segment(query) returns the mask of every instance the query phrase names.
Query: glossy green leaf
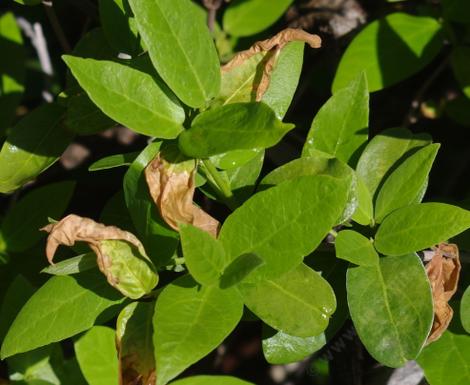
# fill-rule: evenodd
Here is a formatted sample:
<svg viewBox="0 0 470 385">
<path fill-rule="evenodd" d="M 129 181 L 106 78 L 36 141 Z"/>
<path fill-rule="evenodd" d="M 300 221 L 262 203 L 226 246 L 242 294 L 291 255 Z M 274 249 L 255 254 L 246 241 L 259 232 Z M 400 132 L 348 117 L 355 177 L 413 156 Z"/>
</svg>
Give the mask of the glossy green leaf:
<svg viewBox="0 0 470 385">
<path fill-rule="evenodd" d="M 470 3 L 465 0 L 442 0 L 441 2 L 443 10 L 444 17 L 449 20 L 462 23 L 470 23 Z"/>
<path fill-rule="evenodd" d="M 25 352 L 70 337 L 90 328 L 98 320 L 104 321 L 110 318 L 114 313 L 113 305 L 119 305 L 122 301 L 122 296 L 105 281 L 100 272 L 92 270 L 75 276 L 57 276 L 50 279 L 39 289 L 35 293 L 23 307 L 10 328 L 1 348 L 1 357 L 5 358 L 15 354 Z"/>
<path fill-rule="evenodd" d="M 239 283 L 244 279 L 252 272 L 264 263 L 264 262 L 260 257 L 255 254 L 251 253 L 247 253 L 240 256 L 236 258 L 225 268 L 221 277 L 220 278 L 220 287 L 223 289 L 233 286 Z"/>
<path fill-rule="evenodd" d="M 468 332 L 466 333 L 470 333 L 470 285 L 465 291 L 462 297 L 460 304 L 460 315 L 461 321 L 463 328 Z"/>
<path fill-rule="evenodd" d="M 92 252 L 84 254 L 78 255 L 53 264 L 41 270 L 41 273 L 45 273 L 53 275 L 68 275 L 77 274 L 84 271 L 92 269 L 97 267 L 96 259 L 96 255 Z"/>
<path fill-rule="evenodd" d="M 160 217 L 157 209 L 150 196 L 148 188 L 143 171 L 149 162 L 155 157 L 159 150 L 161 143 L 155 142 L 148 145 L 135 160 L 131 165 L 124 177 L 123 183 L 124 187 L 125 200 L 133 222 L 147 253 L 157 267 L 166 265 L 175 252 L 178 242 L 178 233 L 169 228 Z"/>
<path fill-rule="evenodd" d="M 27 115 L 14 126 L 3 145 L 0 154 L 0 192 L 5 193 L 15 190 L 34 178 L 53 164 L 60 156 L 71 140 L 72 135 L 65 131 L 61 123 L 64 111 L 62 107 L 57 104 L 50 103 L 36 109 Z"/>
<path fill-rule="evenodd" d="M 225 31 L 235 36 L 250 36 L 262 31 L 271 25 L 282 16 L 293 1 L 294 0 L 278 0 L 274 2 L 267 2 L 264 0 L 233 0 L 225 12 L 223 18 L 223 26 Z"/>
<path fill-rule="evenodd" d="M 301 263 L 303 257 L 312 252 L 320 243 L 330 230 L 339 220 L 347 201 L 349 185 L 349 181 L 326 176 L 317 175 L 300 177 L 294 180 L 285 182 L 266 191 L 257 193 L 229 216 L 224 223 L 220 232 L 219 238 L 223 244 L 229 258 L 233 259 L 240 255 L 251 252 L 256 254 L 265 261 L 265 265 L 261 266 L 257 271 L 272 277 L 281 275 Z"/>
<path fill-rule="evenodd" d="M 164 385 L 179 374 L 185 369 L 215 349 L 224 340 L 240 321 L 243 310 L 243 304 L 236 289 L 221 290 L 214 286 L 200 286 L 189 276 L 184 276 L 167 285 L 158 298 L 153 323 L 155 332 L 153 340 L 155 348 L 157 375 L 157 385 Z"/>
<path fill-rule="evenodd" d="M 155 306 L 155 302 L 133 302 L 124 308 L 119 315 L 116 328 L 116 341 L 119 351 L 121 373 L 127 373 L 128 377 L 132 373 L 133 379 L 141 379 L 143 384 L 152 384 L 149 379 L 154 375 L 155 369 L 155 362 L 153 340 L 153 329 L 152 320 Z"/>
<path fill-rule="evenodd" d="M 322 107 L 315 116 L 302 151 L 302 156 L 309 156 L 312 149 L 317 149 L 332 155 L 341 160 L 353 166 L 357 163 L 358 156 L 358 152 L 367 141 L 368 135 L 369 101 L 369 95 L 367 85 L 367 80 L 363 72 L 358 77 L 354 79 L 344 88 L 338 90 Z"/>
<path fill-rule="evenodd" d="M 367 78 L 370 92 L 376 91 L 395 84 L 419 71 L 433 60 L 442 48 L 443 42 L 442 30 L 439 22 L 431 17 L 417 16 L 397 12 L 388 15 L 384 18 L 371 22 L 355 37 L 348 47 L 341 60 L 333 84 L 333 91 L 338 90 L 345 86 L 361 72 L 365 71 Z"/>
<path fill-rule="evenodd" d="M 96 105 L 111 118 L 137 132 L 146 135 L 162 138 L 174 138 L 182 131 L 182 124 L 185 118 L 184 111 L 175 98 L 157 76 L 143 71 L 140 67 L 146 68 L 143 64 L 134 68 L 130 66 L 107 60 L 85 59 L 78 57 L 66 55 L 62 57 L 75 77 Z"/>
<path fill-rule="evenodd" d="M 426 182 L 433 163 L 440 146 L 439 144 L 431 144 L 419 150 L 401 163 L 387 178 L 379 191 L 375 205 L 375 218 L 376 222 L 380 223 L 386 215 L 397 209 L 416 202 L 416 197 L 421 194 L 422 187 Z"/>
<path fill-rule="evenodd" d="M 470 212 L 459 207 L 441 203 L 423 203 L 411 205 L 397 210 L 386 217 L 377 231 L 375 239 L 375 246 L 378 251 L 386 255 L 399 255 L 424 249 L 440 243 L 470 228 Z"/>
<path fill-rule="evenodd" d="M 318 335 L 324 331 L 328 325 L 329 319 L 336 308 L 336 300 L 333 290 L 326 280 L 313 270 L 304 264 L 300 264 L 294 269 L 274 279 L 267 279 L 252 283 L 244 281 L 238 286 L 242 294 L 245 305 L 256 315 L 267 324 L 278 330 L 294 336 L 307 337 Z"/>
<path fill-rule="evenodd" d="M 198 115 L 193 121 L 190 129 L 183 132 L 179 137 L 179 145 L 182 152 L 191 157 L 203 158 L 233 150 L 241 149 L 264 148 L 270 147 L 278 143 L 287 132 L 293 129 L 294 125 L 281 122 L 270 108 L 263 103 L 234 103 L 212 109 Z"/>
<path fill-rule="evenodd" d="M 15 17 L 10 11 L 0 16 L 0 51 L 5 53 L 0 63 L 0 133 L 10 126 L 16 112 L 16 108 L 22 97 L 24 89 L 25 67 L 25 54 L 23 46 L 23 41 L 20 30 L 16 22 Z"/>
<path fill-rule="evenodd" d="M 208 233 L 194 226 L 180 224 L 180 230 L 181 244 L 186 265 L 193 278 L 198 282 L 204 285 L 209 285 L 217 283 L 226 264 L 225 251 L 221 243 Z"/>
<path fill-rule="evenodd" d="M 370 225 L 373 221 L 373 204 L 371 195 L 364 181 L 360 177 L 356 175 L 356 181 L 357 183 L 356 188 L 357 204 L 357 208 L 353 215 L 351 219 L 357 223 L 363 225 Z"/>
<path fill-rule="evenodd" d="M 352 320 L 360 338 L 369 353 L 382 364 L 392 367 L 401 367 L 408 361 L 416 358 L 424 345 L 431 328 L 433 320 L 433 305 L 430 285 L 424 268 L 418 256 L 414 254 L 408 254 L 394 257 L 384 257 L 380 259 L 380 263 L 373 266 L 363 266 L 349 267 L 347 275 L 347 283 L 348 303 Z"/>
<path fill-rule="evenodd" d="M 118 361 L 115 343 L 115 331 L 109 327 L 99 326 L 94 326 L 76 341 L 74 346 L 78 362 L 83 373 L 89 385 L 118 385 Z"/>
<path fill-rule="evenodd" d="M 36 189 L 27 194 L 14 205 L 6 214 L 0 227 L 1 235 L 8 251 L 15 252 L 21 252 L 31 247 L 47 234 L 38 230 L 48 224 L 47 217 L 57 218 L 61 217 L 69 202 L 75 187 L 75 182 L 63 182 L 53 183 Z"/>
<path fill-rule="evenodd" d="M 234 377 L 224 376 L 209 376 L 202 375 L 198 376 L 188 377 L 171 383 L 171 385 L 253 385 L 255 384 L 238 379 Z"/>
<path fill-rule="evenodd" d="M 451 57 L 451 61 L 453 70 L 456 77 L 463 91 L 468 98 L 470 98 L 470 70 L 468 64 L 470 60 L 470 47 L 464 46 L 458 46 L 453 49 Z"/>
<path fill-rule="evenodd" d="M 225 170 L 230 169 L 237 168 L 242 166 L 257 156 L 262 150 L 260 149 L 249 149 L 247 150 L 235 150 L 220 154 L 212 156 L 210 159 L 218 169 Z"/>
<path fill-rule="evenodd" d="M 131 152 L 129 153 L 119 154 L 108 156 L 97 161 L 90 165 L 88 171 L 96 171 L 105 170 L 113 168 L 125 166 L 129 166 L 136 159 L 140 152 Z"/>
<path fill-rule="evenodd" d="M 375 250 L 372 242 L 367 238 L 358 232 L 351 230 L 344 230 L 339 232 L 335 240 L 336 257 L 360 266 L 375 266 L 379 261 L 379 256 Z"/>
<path fill-rule="evenodd" d="M 470 377 L 470 336 L 455 334 L 446 330 L 439 340 L 435 341 L 424 349 L 417 360 L 418 363 L 424 371 L 426 379 L 430 385 L 467 385 Z"/>
<path fill-rule="evenodd" d="M 323 333 L 317 336 L 305 337 L 298 337 L 289 335 L 283 332 L 277 332 L 273 330 L 263 332 L 262 347 L 264 356 L 268 363 L 275 365 L 283 365 L 300 361 L 304 359 L 320 349 L 326 344 L 325 334 Z"/>
<path fill-rule="evenodd" d="M 356 172 L 366 185 L 369 190 L 372 197 L 374 198 L 382 180 L 389 174 L 395 164 L 406 154 L 410 151 L 426 145 L 430 143 L 429 139 L 425 137 L 415 136 L 407 129 L 403 128 L 392 128 L 383 131 L 372 139 L 368 144 L 361 155 L 357 165 Z"/>
<path fill-rule="evenodd" d="M 139 38 L 136 23 L 131 11 L 127 0 L 99 0 L 99 9 L 101 24 L 106 37 L 111 46 L 118 52 L 134 56 L 141 51 Z"/>
<path fill-rule="evenodd" d="M 146 1 L 134 0 L 128 0 L 135 16 L 138 28 L 144 42 L 148 49 L 152 62 L 159 74 L 178 97 L 186 104 L 192 107 L 202 107 L 212 98 L 218 94 L 220 87 L 220 69 L 218 56 L 211 36 L 206 24 L 205 18 L 201 18 L 199 11 L 190 0 L 180 0 L 176 2 L 172 0 L 150 0 Z"/>
</svg>

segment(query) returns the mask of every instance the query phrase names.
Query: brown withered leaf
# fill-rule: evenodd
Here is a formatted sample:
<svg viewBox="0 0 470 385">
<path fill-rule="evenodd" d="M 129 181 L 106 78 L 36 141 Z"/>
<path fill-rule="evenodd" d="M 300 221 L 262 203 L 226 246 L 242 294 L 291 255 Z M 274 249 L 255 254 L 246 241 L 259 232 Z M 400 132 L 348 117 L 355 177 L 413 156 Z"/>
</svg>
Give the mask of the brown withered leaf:
<svg viewBox="0 0 470 385">
<path fill-rule="evenodd" d="M 196 164 L 193 160 L 180 163 L 171 163 L 165 160 L 160 152 L 149 164 L 145 170 L 145 175 L 150 194 L 159 210 L 161 216 L 170 227 L 178 231 L 179 229 L 179 223 L 191 224 L 207 232 L 216 237 L 219 229 L 219 222 L 194 204 L 193 199 L 195 188 L 195 182 Z"/>
<path fill-rule="evenodd" d="M 272 72 L 280 52 L 287 43 L 294 41 L 301 41 L 307 43 L 313 48 L 321 48 L 321 38 L 317 35 L 311 34 L 301 29 L 291 28 L 287 28 L 268 39 L 254 43 L 249 49 L 239 52 L 227 63 L 220 69 L 224 72 L 227 72 L 240 65 L 255 55 L 261 52 L 267 52 L 271 51 L 271 54 L 264 63 L 263 72 L 256 90 L 256 101 L 260 101 L 267 90 L 269 86 Z"/>
<path fill-rule="evenodd" d="M 435 247 L 434 246 L 430 261 L 426 264 L 426 271 L 431 285 L 434 309 L 434 319 L 430 334 L 428 335 L 427 344 L 437 340 L 447 328 L 453 316 L 453 311 L 448 302 L 456 292 L 461 266 L 459 258 L 459 251 L 457 245 L 453 244 L 442 243 Z"/>
</svg>

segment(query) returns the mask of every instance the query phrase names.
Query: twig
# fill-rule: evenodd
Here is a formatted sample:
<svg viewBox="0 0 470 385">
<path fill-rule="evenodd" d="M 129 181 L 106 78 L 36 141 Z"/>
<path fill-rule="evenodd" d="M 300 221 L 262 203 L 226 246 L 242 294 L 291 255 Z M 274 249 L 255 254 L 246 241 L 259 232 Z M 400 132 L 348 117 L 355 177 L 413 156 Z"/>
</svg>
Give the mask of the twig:
<svg viewBox="0 0 470 385">
<path fill-rule="evenodd" d="M 51 81 L 53 74 L 53 69 L 50 56 L 47 45 L 47 42 L 45 38 L 41 24 L 37 22 L 31 23 L 23 17 L 18 17 L 17 21 L 24 34 L 30 39 L 32 44 L 36 51 L 41 67 L 42 71 L 44 74 L 44 88 L 42 91 L 42 96 L 45 101 L 49 103 L 53 101 L 53 96 L 50 91 Z"/>
<path fill-rule="evenodd" d="M 66 53 L 71 53 L 71 47 L 65 34 L 63 29 L 60 24 L 54 9 L 52 0 L 43 0 L 43 4 L 45 9 L 46 14 L 50 22 L 56 36 L 62 49 Z"/>
<path fill-rule="evenodd" d="M 207 22 L 209 30 L 213 32 L 215 24 L 217 11 L 221 7 L 222 3 L 222 0 L 203 0 L 203 3 L 205 7 L 208 11 L 208 18 Z"/>
</svg>

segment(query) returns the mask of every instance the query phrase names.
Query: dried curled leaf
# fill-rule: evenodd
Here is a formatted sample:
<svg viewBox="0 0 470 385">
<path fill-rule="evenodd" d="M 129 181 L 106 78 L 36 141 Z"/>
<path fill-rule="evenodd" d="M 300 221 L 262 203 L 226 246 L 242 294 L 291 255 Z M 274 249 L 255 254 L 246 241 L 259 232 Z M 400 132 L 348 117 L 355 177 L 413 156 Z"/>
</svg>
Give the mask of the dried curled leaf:
<svg viewBox="0 0 470 385">
<path fill-rule="evenodd" d="M 269 86 L 272 72 L 280 52 L 287 43 L 294 41 L 301 41 L 307 43 L 310 47 L 315 48 L 321 47 L 321 38 L 317 35 L 310 34 L 301 29 L 287 28 L 269 39 L 254 43 L 249 49 L 239 52 L 226 64 L 221 68 L 222 72 L 227 72 L 241 65 L 255 55 L 262 52 L 269 52 L 270 54 L 263 63 L 264 65 L 263 71 L 256 89 L 256 101 L 260 101 L 267 90 Z"/>
<path fill-rule="evenodd" d="M 78 241 L 86 242 L 96 255 L 99 269 L 106 277 L 109 283 L 123 294 L 133 299 L 138 298 L 150 292 L 158 282 L 158 276 L 152 263 L 146 254 L 143 245 L 133 234 L 113 226 L 106 226 L 90 219 L 71 214 L 56 223 L 50 224 L 41 229 L 49 233 L 46 248 L 46 253 L 49 263 L 53 264 L 53 257 L 59 245 L 73 246 Z"/>
<path fill-rule="evenodd" d="M 426 271 L 431 285 L 434 309 L 434 319 L 430 334 L 428 335 L 427 344 L 437 340 L 447 328 L 453 316 L 453 311 L 448 303 L 457 290 L 458 281 L 461 267 L 459 257 L 459 251 L 457 245 L 453 244 L 442 243 L 433 248 L 433 252 L 430 256 L 430 260 L 426 265 Z"/>
<path fill-rule="evenodd" d="M 195 182 L 196 164 L 194 160 L 191 160 L 178 163 L 171 163 L 164 159 L 160 152 L 149 164 L 145 170 L 145 175 L 149 190 L 152 197 L 160 212 L 161 216 L 170 227 L 178 231 L 179 229 L 179 223 L 191 224 L 209 233 L 215 237 L 217 235 L 219 227 L 219 222 L 193 203 L 193 198 L 195 190 Z"/>
</svg>

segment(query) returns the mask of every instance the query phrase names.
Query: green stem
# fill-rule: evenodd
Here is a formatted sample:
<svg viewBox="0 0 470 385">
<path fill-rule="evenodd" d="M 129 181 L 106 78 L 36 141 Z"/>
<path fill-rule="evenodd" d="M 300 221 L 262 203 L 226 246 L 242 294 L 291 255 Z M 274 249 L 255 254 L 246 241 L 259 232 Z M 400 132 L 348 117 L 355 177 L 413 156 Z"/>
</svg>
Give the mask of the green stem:
<svg viewBox="0 0 470 385">
<path fill-rule="evenodd" d="M 219 172 L 214 165 L 211 160 L 207 159 L 201 161 L 204 165 L 208 173 L 212 178 L 218 189 L 222 195 L 223 197 L 228 199 L 232 197 L 233 195 L 229 184 L 220 176 Z"/>
</svg>

